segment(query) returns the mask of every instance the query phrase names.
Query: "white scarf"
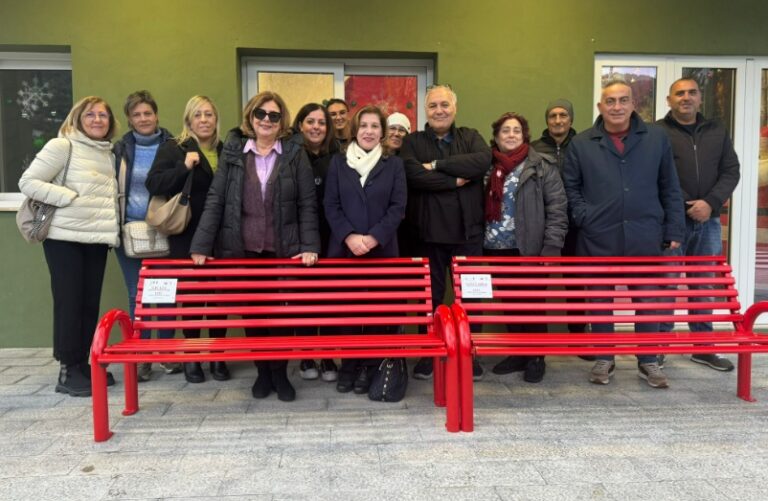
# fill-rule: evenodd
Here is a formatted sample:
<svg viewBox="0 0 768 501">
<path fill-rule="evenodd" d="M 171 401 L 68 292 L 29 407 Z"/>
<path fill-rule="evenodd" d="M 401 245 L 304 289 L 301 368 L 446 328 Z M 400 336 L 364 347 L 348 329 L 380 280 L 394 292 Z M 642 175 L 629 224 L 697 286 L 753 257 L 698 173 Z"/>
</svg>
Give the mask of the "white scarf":
<svg viewBox="0 0 768 501">
<path fill-rule="evenodd" d="M 382 147 L 380 143 L 368 153 L 358 145 L 356 141 L 352 141 L 347 147 L 346 156 L 347 164 L 360 175 L 361 186 L 365 186 L 366 179 L 371 171 L 376 165 L 382 155 Z"/>
</svg>

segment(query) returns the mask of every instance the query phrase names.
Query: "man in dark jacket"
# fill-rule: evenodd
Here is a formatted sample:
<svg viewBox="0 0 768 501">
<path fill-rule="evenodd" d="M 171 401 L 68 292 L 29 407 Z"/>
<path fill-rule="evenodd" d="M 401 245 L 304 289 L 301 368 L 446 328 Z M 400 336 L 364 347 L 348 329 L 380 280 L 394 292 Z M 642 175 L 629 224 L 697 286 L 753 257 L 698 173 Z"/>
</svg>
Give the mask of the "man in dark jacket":
<svg viewBox="0 0 768 501">
<path fill-rule="evenodd" d="M 680 78 L 671 85 L 667 99 L 671 111 L 662 119 L 657 122 L 667 133 L 671 142 L 685 206 L 685 235 L 680 248 L 668 251 L 674 255 L 705 256 L 722 255 L 722 233 L 720 219 L 720 209 L 729 198 L 740 180 L 739 161 L 728 133 L 722 124 L 714 120 L 707 120 L 700 114 L 701 94 L 697 81 L 691 78 Z M 731 371 L 735 367 L 729 360 L 716 354 L 693 354 L 691 360 L 721 371 Z M 688 324 L 691 331 L 700 332 L 713 331 L 712 322 L 697 322 Z M 673 324 L 661 324 L 660 331 L 671 331 Z"/>
<path fill-rule="evenodd" d="M 417 229 L 423 254 L 429 257 L 432 283 L 432 299 L 434 307 L 442 303 L 446 288 L 446 275 L 452 256 L 460 255 L 475 256 L 482 254 L 484 200 L 483 195 L 483 178 L 492 163 L 490 149 L 475 128 L 457 127 L 454 123 L 457 107 L 457 96 L 449 86 L 437 85 L 427 91 L 425 105 L 428 122 L 426 130 L 408 135 L 404 140 L 400 155 L 404 162 L 409 193 L 405 220 Z M 421 359 L 414 370 L 414 378 L 426 379 L 432 376 L 432 359 Z M 482 378 L 482 368 L 476 362 L 472 372 L 477 379 Z"/>
<path fill-rule="evenodd" d="M 669 140 L 661 129 L 644 123 L 634 110 L 631 87 L 623 81 L 611 81 L 604 87 L 598 107 L 600 114 L 593 127 L 575 136 L 569 148 L 564 168 L 564 181 L 572 223 L 578 228 L 576 254 L 587 256 L 638 256 L 661 255 L 665 244 L 671 248 L 678 248 L 684 234 L 684 216 L 680 190 Z M 638 355 L 640 377 L 656 388 L 666 388 L 669 384 L 654 355 Z M 589 381 L 597 384 L 608 384 L 615 369 L 614 356 L 598 356 Z M 658 323 L 636 323 L 636 332 L 652 332 L 658 330 Z M 613 332 L 613 324 L 592 324 L 592 332 Z"/>
<path fill-rule="evenodd" d="M 545 113 L 545 118 L 548 128 L 544 130 L 540 139 L 531 142 L 531 146 L 538 152 L 552 156 L 555 160 L 559 170 L 562 174 L 563 167 L 568 146 L 572 138 L 576 135 L 576 131 L 572 127 L 573 118 L 574 116 L 572 103 L 569 100 L 560 98 L 550 102 L 547 107 Z"/>
<path fill-rule="evenodd" d="M 567 149 L 576 132 L 572 126 L 574 116 L 573 105 L 569 100 L 561 98 L 552 101 L 548 104 L 545 113 L 547 128 L 543 131 L 540 139 L 530 143 L 537 152 L 549 155 L 555 160 L 560 174 L 562 175 Z M 570 223 L 562 249 L 562 256 L 575 256 L 577 229 Z M 580 323 L 568 324 L 569 333 L 585 333 L 585 324 Z M 580 356 L 586 360 L 594 360 L 595 356 Z M 583 302 L 583 299 L 573 299 L 568 302 Z M 573 315 L 580 312 L 572 312 Z"/>
</svg>

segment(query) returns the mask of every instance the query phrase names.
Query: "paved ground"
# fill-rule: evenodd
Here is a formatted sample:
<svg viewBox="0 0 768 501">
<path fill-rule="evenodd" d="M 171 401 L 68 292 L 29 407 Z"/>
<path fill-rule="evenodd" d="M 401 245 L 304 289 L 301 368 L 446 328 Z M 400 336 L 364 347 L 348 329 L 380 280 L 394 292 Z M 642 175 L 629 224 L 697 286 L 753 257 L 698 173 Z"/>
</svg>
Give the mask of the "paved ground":
<svg viewBox="0 0 768 501">
<path fill-rule="evenodd" d="M 634 359 L 621 358 L 614 382 L 605 388 L 589 384 L 586 379 L 591 364 L 575 358 L 551 358 L 544 383 L 534 385 L 523 383 L 519 373 L 501 377 L 490 375 L 476 386 L 476 432 L 467 435 L 444 432 L 444 413 L 432 407 L 430 383 L 412 380 L 406 400 L 396 404 L 375 403 L 353 394 L 339 395 L 330 383 L 301 381 L 293 374 L 299 399 L 286 405 L 273 396 L 259 402 L 249 396 L 256 368 L 247 364 L 233 366 L 233 381 L 187 385 L 182 375 L 161 375 L 140 386 L 141 413 L 122 418 L 120 385 L 111 391 L 111 419 L 115 437 L 98 445 L 91 438 L 90 401 L 53 393 L 57 369 L 48 349 L 0 349 L 0 499 L 61 500 L 152 499 L 357 500 L 389 499 L 574 500 L 634 500 L 768 499 L 768 358 L 756 357 L 754 387 L 758 403 L 747 403 L 735 398 L 735 373 L 719 373 L 675 355 L 667 360 L 670 390 L 653 390 L 637 378 Z M 490 368 L 496 359 L 487 359 L 483 365 Z M 119 381 L 121 368 L 112 368 Z"/>
</svg>

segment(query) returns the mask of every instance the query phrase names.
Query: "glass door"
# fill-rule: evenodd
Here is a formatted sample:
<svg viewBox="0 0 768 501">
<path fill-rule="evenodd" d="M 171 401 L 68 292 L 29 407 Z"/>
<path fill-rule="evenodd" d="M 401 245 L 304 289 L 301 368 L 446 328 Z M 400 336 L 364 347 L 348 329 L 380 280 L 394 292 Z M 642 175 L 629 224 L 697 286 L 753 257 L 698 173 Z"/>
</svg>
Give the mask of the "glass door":
<svg viewBox="0 0 768 501">
<path fill-rule="evenodd" d="M 754 243 L 754 265 L 751 270 L 754 281 L 754 293 L 753 298 L 754 302 L 768 300 L 768 61 L 756 62 L 754 70 L 755 90 L 752 94 L 753 98 L 751 105 L 754 112 L 754 127 L 751 135 L 752 145 L 750 156 L 757 166 L 755 175 L 748 179 L 752 182 L 755 205 L 756 209 L 753 215 Z"/>
</svg>

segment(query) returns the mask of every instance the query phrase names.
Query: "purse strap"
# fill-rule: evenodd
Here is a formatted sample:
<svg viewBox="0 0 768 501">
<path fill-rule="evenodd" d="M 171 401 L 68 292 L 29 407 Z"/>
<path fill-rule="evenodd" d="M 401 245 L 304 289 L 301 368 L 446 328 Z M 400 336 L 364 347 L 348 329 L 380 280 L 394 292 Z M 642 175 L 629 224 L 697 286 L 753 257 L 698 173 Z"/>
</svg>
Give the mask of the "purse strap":
<svg viewBox="0 0 768 501">
<path fill-rule="evenodd" d="M 121 158 L 118 177 L 118 196 L 120 207 L 120 220 L 123 224 L 125 220 L 125 213 L 126 207 L 125 194 L 126 172 L 126 168 L 125 159 Z"/>
<path fill-rule="evenodd" d="M 190 197 L 192 186 L 193 176 L 195 168 L 193 167 L 190 171 L 187 177 L 181 193 L 180 201 L 183 206 L 187 204 Z"/>
<path fill-rule="evenodd" d="M 66 162 L 64 169 L 64 174 L 62 179 L 61 186 L 65 186 L 67 176 L 71 160 L 73 147 L 71 140 L 69 138 L 65 138 L 67 141 L 69 146 L 68 150 L 68 154 Z"/>
</svg>

